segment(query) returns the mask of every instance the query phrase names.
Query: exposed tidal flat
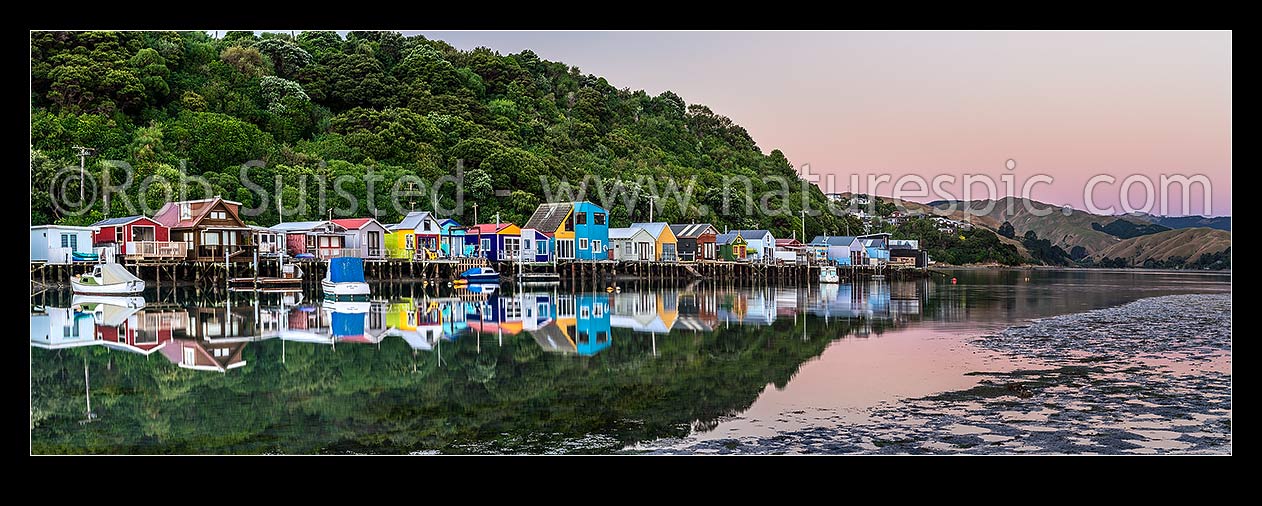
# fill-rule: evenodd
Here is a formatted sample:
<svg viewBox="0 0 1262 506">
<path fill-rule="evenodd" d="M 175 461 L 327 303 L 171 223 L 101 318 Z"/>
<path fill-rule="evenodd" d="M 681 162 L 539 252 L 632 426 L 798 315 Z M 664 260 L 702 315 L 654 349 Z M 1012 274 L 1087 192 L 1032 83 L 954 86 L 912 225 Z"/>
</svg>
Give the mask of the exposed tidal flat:
<svg viewBox="0 0 1262 506">
<path fill-rule="evenodd" d="M 775 453 L 976 454 L 1040 453 L 1069 454 L 1230 454 L 1231 448 L 1231 298 L 1229 294 L 1191 294 L 1147 298 L 1113 307 L 1038 319 L 971 340 L 969 345 L 1008 356 L 1017 367 L 1013 370 L 968 372 L 981 380 L 973 387 L 874 406 L 862 419 L 828 416 L 832 422 L 770 436 L 670 441 L 656 453 Z"/>
<path fill-rule="evenodd" d="M 475 294 L 415 285 L 374 285 L 373 301 L 350 305 L 321 303 L 319 294 L 218 294 L 170 288 L 145 292 L 143 307 L 118 307 L 86 303 L 57 290 L 31 297 L 32 453 L 160 453 L 303 454 L 344 453 L 478 454 L 489 453 L 1230 453 L 1230 278 L 1223 274 L 1023 270 L 948 270 L 949 275 L 917 280 L 869 280 L 802 287 L 734 287 L 715 283 L 630 287 L 618 293 L 568 291 L 556 288 Z"/>
</svg>

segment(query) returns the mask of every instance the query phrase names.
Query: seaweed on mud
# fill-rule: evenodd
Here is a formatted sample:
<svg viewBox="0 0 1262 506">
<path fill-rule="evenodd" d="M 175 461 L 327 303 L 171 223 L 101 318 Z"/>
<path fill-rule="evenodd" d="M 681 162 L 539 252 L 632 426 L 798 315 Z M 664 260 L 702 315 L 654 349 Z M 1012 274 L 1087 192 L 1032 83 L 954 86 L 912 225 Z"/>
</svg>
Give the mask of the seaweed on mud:
<svg viewBox="0 0 1262 506">
<path fill-rule="evenodd" d="M 983 378 L 978 386 L 879 406 L 870 410 L 868 423 L 804 429 L 766 438 L 746 439 L 727 449 L 723 443 L 697 441 L 657 451 L 662 453 L 749 452 L 923 454 L 962 453 L 1231 453 L 1231 374 L 1210 370 L 1183 372 L 1140 360 L 1157 357 L 1175 363 L 1201 363 L 1231 351 L 1231 306 L 1229 293 L 1151 297 L 1116 307 L 1042 319 L 975 340 L 982 347 L 1051 364 L 1051 368 L 974 372 L 966 374 Z"/>
</svg>

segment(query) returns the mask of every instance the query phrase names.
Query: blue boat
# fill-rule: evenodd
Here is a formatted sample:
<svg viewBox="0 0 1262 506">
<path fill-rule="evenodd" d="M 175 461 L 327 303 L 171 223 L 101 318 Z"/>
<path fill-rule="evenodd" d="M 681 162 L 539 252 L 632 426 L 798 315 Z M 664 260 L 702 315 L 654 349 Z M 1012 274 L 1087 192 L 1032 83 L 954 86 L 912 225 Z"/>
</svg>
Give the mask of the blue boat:
<svg viewBox="0 0 1262 506">
<path fill-rule="evenodd" d="M 72 261 L 99 261 L 99 254 L 95 253 L 83 252 L 76 252 L 78 251 L 72 253 Z"/>
<path fill-rule="evenodd" d="M 363 262 L 361 258 L 347 257 L 330 258 L 328 270 L 320 285 L 326 298 L 333 297 L 339 298 L 344 297 L 367 298 L 370 294 L 370 288 L 365 279 L 363 271 Z"/>
<path fill-rule="evenodd" d="M 499 284 L 489 283 L 481 283 L 477 284 L 467 284 L 460 287 L 463 288 L 470 293 L 481 294 L 493 294 L 499 288 Z"/>
<path fill-rule="evenodd" d="M 470 283 L 477 283 L 484 284 L 488 283 L 497 284 L 500 280 L 500 274 L 490 267 L 474 267 L 465 271 L 460 274 L 460 278 Z"/>
</svg>

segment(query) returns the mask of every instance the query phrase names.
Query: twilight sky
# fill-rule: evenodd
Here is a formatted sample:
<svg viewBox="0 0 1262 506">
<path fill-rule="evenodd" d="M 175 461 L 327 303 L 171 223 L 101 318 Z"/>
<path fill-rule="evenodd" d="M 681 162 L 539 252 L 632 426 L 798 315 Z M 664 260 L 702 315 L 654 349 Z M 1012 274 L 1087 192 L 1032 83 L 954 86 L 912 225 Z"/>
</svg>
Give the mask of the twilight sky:
<svg viewBox="0 0 1262 506">
<path fill-rule="evenodd" d="M 578 66 L 583 73 L 606 77 L 615 87 L 647 90 L 652 95 L 671 89 L 690 103 L 700 103 L 744 126 L 764 152 L 780 148 L 797 168 L 807 163 L 814 174 L 836 174 L 833 191 L 867 190 L 867 174 L 956 176 L 956 185 L 943 185 L 958 199 L 964 174 L 1014 174 L 1018 193 L 1028 177 L 1048 173 L 1055 182 L 1031 187 L 1033 199 L 1083 208 L 1086 181 L 1096 174 L 1113 175 L 1116 181 L 1095 186 L 1095 207 L 1118 206 L 1123 179 L 1135 173 L 1149 177 L 1160 192 L 1160 175 L 1204 175 L 1212 182 L 1211 214 L 1231 214 L 1231 33 L 1225 32 L 417 32 L 466 50 L 484 45 L 505 54 L 531 49 L 542 58 Z M 1177 186 L 1169 193 L 1169 215 L 1206 214 L 1199 187 L 1194 187 L 1191 210 L 1183 211 Z M 1143 205 L 1143 185 L 1131 185 L 1132 207 Z M 892 183 L 883 183 L 874 193 L 892 195 Z M 850 174 L 860 175 L 860 187 L 848 188 Z M 972 198 L 986 198 L 984 186 L 977 184 Z M 1013 172 L 1004 169 L 1009 157 L 1018 163 Z"/>
</svg>

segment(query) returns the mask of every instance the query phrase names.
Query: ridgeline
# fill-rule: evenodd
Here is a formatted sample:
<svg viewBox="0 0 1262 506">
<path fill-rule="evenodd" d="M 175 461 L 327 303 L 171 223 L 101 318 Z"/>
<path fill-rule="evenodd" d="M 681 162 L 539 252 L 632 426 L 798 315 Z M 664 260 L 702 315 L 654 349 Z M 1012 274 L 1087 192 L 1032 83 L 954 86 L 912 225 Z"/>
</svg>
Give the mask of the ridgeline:
<svg viewBox="0 0 1262 506">
<path fill-rule="evenodd" d="M 250 170 L 250 181 L 272 192 L 279 177 L 287 221 L 325 218 L 328 207 L 348 208 L 350 200 L 327 188 L 328 205 L 319 207 L 316 177 L 353 176 L 340 188 L 359 205 L 337 216 L 373 216 L 365 175 L 376 177 L 371 196 L 384 223 L 400 217 L 391 203 L 391 189 L 411 175 L 428 184 L 456 173 L 457 160 L 462 160 L 465 205 L 456 220 L 472 223 L 471 202 L 478 202 L 480 220 L 499 212 L 502 220 L 522 223 L 545 197 L 545 183 L 554 190 L 564 181 L 576 185 L 588 175 L 602 178 L 607 191 L 617 178 L 626 182 L 624 196 L 641 196 L 673 179 L 683 192 L 695 176 L 691 204 L 682 210 L 671 197 L 657 200 L 654 219 L 675 222 L 711 222 L 719 228 L 771 229 L 779 238 L 802 232 L 797 212 L 766 216 L 757 207 L 758 195 L 781 186 L 762 182 L 764 175 L 798 180 L 793 166 L 778 149 L 764 155 L 745 129 L 723 116 L 668 91 L 654 96 L 620 87 L 566 64 L 544 60 L 530 50 L 504 56 L 485 47 L 463 52 L 441 41 L 391 32 L 349 32 L 345 38 L 334 32 L 309 31 L 296 34 L 229 32 L 219 40 L 203 32 L 33 32 L 32 37 L 32 223 L 90 224 L 105 215 L 98 201 L 88 213 L 63 213 L 53 201 L 77 202 L 77 184 L 62 187 L 57 170 L 79 164 L 75 145 L 96 148 L 88 170 L 98 180 L 106 169 L 115 183 L 126 178 L 121 168 L 107 168 L 100 160 L 123 160 L 136 169 L 126 195 L 113 198 L 108 216 L 130 215 L 124 200 L 156 210 L 171 195 L 187 189 L 189 199 L 219 195 L 242 202 L 245 209 L 262 204 L 239 177 L 241 163 L 261 159 L 267 166 Z M 614 226 L 648 220 L 648 202 L 641 198 L 629 208 L 620 201 L 609 209 Z M 842 217 L 825 214 L 806 220 L 808 236 L 846 228 Z M 274 203 L 246 221 L 268 226 L 280 221 Z M 441 208 L 454 209 L 455 184 L 444 185 L 438 192 Z M 401 198 L 403 207 L 435 208 L 428 194 Z M 807 198 L 816 210 L 825 206 L 825 196 L 812 185 Z M 753 188 L 722 184 L 725 176 L 748 176 Z M 187 174 L 204 178 L 210 189 L 180 179 L 181 163 Z M 802 188 L 788 187 L 788 199 L 800 208 Z M 166 180 L 143 188 L 140 182 L 151 175 Z M 748 193 L 754 195 L 752 212 L 743 205 Z M 718 213 L 726 199 L 732 203 L 729 213 Z M 299 198 L 305 177 L 306 199 Z"/>
</svg>

